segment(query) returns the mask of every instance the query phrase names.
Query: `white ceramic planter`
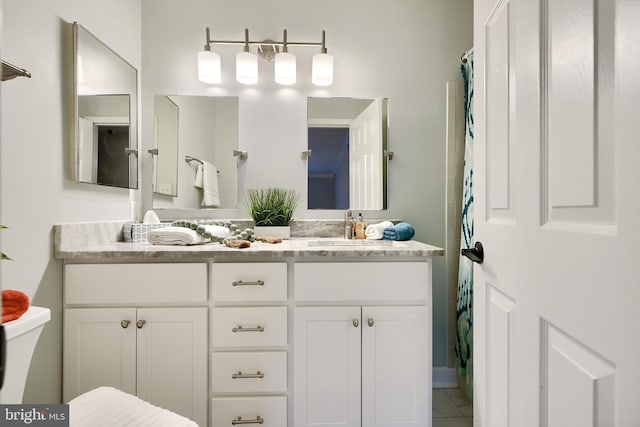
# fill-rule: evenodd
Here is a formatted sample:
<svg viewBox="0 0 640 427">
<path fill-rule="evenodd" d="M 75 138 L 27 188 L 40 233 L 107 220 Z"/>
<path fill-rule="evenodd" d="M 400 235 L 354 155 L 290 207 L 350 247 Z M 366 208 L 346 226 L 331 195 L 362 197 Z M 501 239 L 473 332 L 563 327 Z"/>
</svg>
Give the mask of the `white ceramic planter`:
<svg viewBox="0 0 640 427">
<path fill-rule="evenodd" d="M 279 237 L 283 239 L 290 239 L 290 226 L 255 226 L 254 229 L 256 237 Z"/>
</svg>

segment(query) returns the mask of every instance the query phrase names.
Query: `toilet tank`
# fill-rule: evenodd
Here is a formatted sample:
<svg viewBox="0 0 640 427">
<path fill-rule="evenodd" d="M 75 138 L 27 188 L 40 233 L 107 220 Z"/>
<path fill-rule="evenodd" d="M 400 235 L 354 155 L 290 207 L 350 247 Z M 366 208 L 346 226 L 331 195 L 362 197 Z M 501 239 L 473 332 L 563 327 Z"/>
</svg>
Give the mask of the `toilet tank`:
<svg viewBox="0 0 640 427">
<path fill-rule="evenodd" d="M 41 332 L 45 325 L 51 318 L 50 309 L 42 307 L 31 306 L 20 318 L 3 324 L 6 338 L 6 360 L 4 370 L 4 382 L 0 394 L 0 403 L 7 404 L 17 404 L 22 403 L 23 394 L 27 376 L 33 353 Z"/>
</svg>

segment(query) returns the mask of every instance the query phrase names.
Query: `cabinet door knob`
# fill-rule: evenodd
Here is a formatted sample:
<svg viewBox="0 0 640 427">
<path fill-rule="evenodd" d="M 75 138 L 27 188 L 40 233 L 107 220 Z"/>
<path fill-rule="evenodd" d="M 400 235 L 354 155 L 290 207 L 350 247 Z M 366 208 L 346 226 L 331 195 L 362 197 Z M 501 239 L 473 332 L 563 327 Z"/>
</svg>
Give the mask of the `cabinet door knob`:
<svg viewBox="0 0 640 427">
<path fill-rule="evenodd" d="M 359 320 L 357 319 L 353 319 L 353 326 L 357 328 L 359 325 Z"/>
<path fill-rule="evenodd" d="M 373 327 L 374 323 L 374 319 L 372 318 L 368 318 L 368 322 L 367 322 L 369 327 Z"/>
<path fill-rule="evenodd" d="M 144 320 L 138 320 L 136 324 L 137 328 L 140 329 L 146 324 L 146 321 Z"/>
<path fill-rule="evenodd" d="M 132 322 L 129 320 L 122 320 L 120 324 L 122 328 L 126 329 L 129 325 Z"/>
</svg>

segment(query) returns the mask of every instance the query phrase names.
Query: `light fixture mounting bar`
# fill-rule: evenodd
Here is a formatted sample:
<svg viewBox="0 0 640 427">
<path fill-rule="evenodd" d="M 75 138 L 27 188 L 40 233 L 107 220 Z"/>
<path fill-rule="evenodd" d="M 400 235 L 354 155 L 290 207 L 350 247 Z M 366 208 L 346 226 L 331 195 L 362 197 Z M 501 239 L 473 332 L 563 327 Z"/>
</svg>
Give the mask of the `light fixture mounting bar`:
<svg viewBox="0 0 640 427">
<path fill-rule="evenodd" d="M 244 45 L 257 46 L 265 44 L 274 45 L 284 47 L 285 45 L 290 46 L 318 46 L 324 48 L 325 44 L 325 32 L 323 29 L 322 36 L 322 42 L 306 42 L 308 41 L 295 42 L 287 40 L 285 41 L 271 41 L 273 40 L 265 41 L 249 40 L 248 38 L 245 40 L 211 40 L 209 37 L 209 27 L 206 28 L 207 36 L 207 45 L 215 44 L 220 45 Z M 248 29 L 245 29 L 246 34 L 248 35 Z"/>
</svg>

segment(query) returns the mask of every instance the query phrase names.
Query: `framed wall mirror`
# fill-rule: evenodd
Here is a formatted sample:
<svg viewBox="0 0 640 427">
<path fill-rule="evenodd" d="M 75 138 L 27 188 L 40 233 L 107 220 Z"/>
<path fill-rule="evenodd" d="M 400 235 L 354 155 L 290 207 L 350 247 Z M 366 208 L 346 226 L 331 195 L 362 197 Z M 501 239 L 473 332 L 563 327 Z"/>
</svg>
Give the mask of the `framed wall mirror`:
<svg viewBox="0 0 640 427">
<path fill-rule="evenodd" d="M 336 209 L 381 210 L 387 208 L 387 169 L 388 129 L 388 98 L 361 99 L 357 98 L 309 98 L 307 101 L 308 149 L 310 153 L 308 160 L 308 209 Z"/>
<path fill-rule="evenodd" d="M 237 207 L 237 158 L 233 156 L 233 151 L 237 149 L 239 101 L 238 97 L 218 97 L 179 95 L 155 95 L 154 100 L 154 142 L 153 209 L 206 209 L 217 208 L 232 209 Z"/>
<path fill-rule="evenodd" d="M 137 88 L 137 70 L 82 26 L 77 23 L 72 23 L 73 43 L 73 99 L 74 123 L 73 130 L 74 160 L 74 179 L 79 182 L 135 189 L 138 187 Z"/>
</svg>

